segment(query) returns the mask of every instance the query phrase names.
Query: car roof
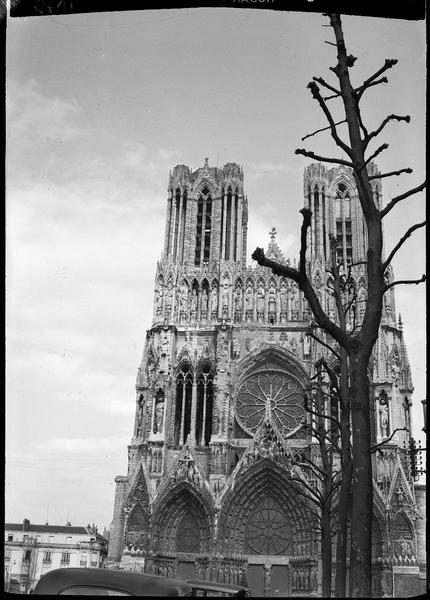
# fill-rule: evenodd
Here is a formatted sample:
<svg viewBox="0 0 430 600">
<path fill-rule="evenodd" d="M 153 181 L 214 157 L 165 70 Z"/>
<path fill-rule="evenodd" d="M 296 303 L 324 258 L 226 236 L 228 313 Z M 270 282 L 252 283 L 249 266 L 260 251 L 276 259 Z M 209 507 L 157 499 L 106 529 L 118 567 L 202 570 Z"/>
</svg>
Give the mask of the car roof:
<svg viewBox="0 0 430 600">
<path fill-rule="evenodd" d="M 40 594 L 55 594 L 64 589 L 71 586 L 103 586 L 125 591 L 135 595 L 149 596 L 156 595 L 177 596 L 190 594 L 192 590 L 191 585 L 179 579 L 169 579 L 155 575 L 143 574 L 124 570 L 92 568 L 61 568 L 47 572 L 37 584 L 33 593 Z"/>
<path fill-rule="evenodd" d="M 214 591 L 235 592 L 244 590 L 244 591 L 248 590 L 245 587 L 233 584 L 223 583 L 214 582 L 205 580 L 194 580 L 188 579 L 185 581 L 194 588 L 199 588 L 204 589 L 210 591 Z"/>
</svg>

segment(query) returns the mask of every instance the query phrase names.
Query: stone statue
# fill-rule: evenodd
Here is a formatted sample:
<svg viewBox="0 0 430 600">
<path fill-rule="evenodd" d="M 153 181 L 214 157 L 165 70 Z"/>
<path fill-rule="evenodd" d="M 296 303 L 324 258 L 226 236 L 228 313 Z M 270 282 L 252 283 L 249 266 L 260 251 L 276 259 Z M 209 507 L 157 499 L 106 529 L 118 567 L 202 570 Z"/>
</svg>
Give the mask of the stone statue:
<svg viewBox="0 0 430 600">
<path fill-rule="evenodd" d="M 389 421 L 388 407 L 386 403 L 385 402 L 382 404 L 380 404 L 379 412 L 380 414 L 380 421 L 381 433 L 382 437 L 387 437 L 388 433 Z"/>
<path fill-rule="evenodd" d="M 184 284 L 181 288 L 181 310 L 185 312 L 187 311 L 188 303 L 188 290 L 187 286 Z"/>
<path fill-rule="evenodd" d="M 212 312 L 216 312 L 218 307 L 218 292 L 217 287 L 215 284 L 211 292 L 211 308 Z"/>
<path fill-rule="evenodd" d="M 275 289 L 272 287 L 269 289 L 268 306 L 269 313 L 275 313 L 276 311 L 276 293 Z"/>
<path fill-rule="evenodd" d="M 281 312 L 286 312 L 287 310 L 287 294 L 286 283 L 282 281 L 281 285 L 280 294 L 280 304 Z"/>
<path fill-rule="evenodd" d="M 240 284 L 238 284 L 236 288 L 235 297 L 235 310 L 238 312 L 240 312 L 242 308 L 242 289 Z"/>
<path fill-rule="evenodd" d="M 155 416 L 154 433 L 161 433 L 163 428 L 164 414 L 164 401 L 159 401 L 156 405 L 155 412 Z"/>
<path fill-rule="evenodd" d="M 201 306 L 201 311 L 202 313 L 206 313 L 208 309 L 208 294 L 206 289 L 204 289 L 202 293 Z"/>
<path fill-rule="evenodd" d="M 252 311 L 253 307 L 253 290 L 250 285 L 248 285 L 246 290 L 245 299 L 245 309 L 251 311 Z"/>
<path fill-rule="evenodd" d="M 196 312 L 197 308 L 197 293 L 195 289 L 193 289 L 191 299 L 191 310 L 192 312 Z"/>
<path fill-rule="evenodd" d="M 163 289 L 161 283 L 158 288 L 156 302 L 156 313 L 157 315 L 161 314 L 163 299 Z"/>
<path fill-rule="evenodd" d="M 229 290 L 230 284 L 229 280 L 226 276 L 223 281 L 222 302 L 223 309 L 224 308 L 228 308 L 229 304 Z"/>
<path fill-rule="evenodd" d="M 264 305 L 265 293 L 264 289 L 261 285 L 258 289 L 257 294 L 257 312 L 260 313 L 264 313 Z"/>
</svg>

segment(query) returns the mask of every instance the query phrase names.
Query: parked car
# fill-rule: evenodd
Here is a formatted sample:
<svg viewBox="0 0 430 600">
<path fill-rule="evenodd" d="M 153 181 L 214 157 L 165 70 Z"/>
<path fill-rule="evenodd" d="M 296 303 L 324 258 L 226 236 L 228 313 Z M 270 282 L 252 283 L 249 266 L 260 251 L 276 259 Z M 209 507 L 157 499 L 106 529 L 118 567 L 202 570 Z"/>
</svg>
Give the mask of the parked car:
<svg viewBox="0 0 430 600">
<path fill-rule="evenodd" d="M 193 596 L 192 586 L 185 581 L 146 574 L 142 574 L 123 570 L 80 568 L 61 568 L 50 571 L 43 575 L 35 587 L 33 594 L 54 595 L 82 595 L 135 596 Z"/>
<path fill-rule="evenodd" d="M 250 597 L 251 595 L 249 591 L 245 587 L 232 584 L 228 584 L 208 581 L 204 580 L 187 580 L 187 583 L 192 586 L 193 596 L 204 597 Z"/>
</svg>

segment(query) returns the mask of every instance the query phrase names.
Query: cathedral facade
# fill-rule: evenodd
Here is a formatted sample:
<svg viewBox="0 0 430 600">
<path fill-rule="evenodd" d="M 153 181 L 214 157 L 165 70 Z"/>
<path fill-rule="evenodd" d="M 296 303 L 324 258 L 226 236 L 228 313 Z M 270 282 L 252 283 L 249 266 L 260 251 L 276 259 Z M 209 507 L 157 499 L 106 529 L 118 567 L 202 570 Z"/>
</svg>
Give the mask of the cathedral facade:
<svg viewBox="0 0 430 600">
<path fill-rule="evenodd" d="M 327 349 L 306 335 L 313 314 L 295 282 L 272 274 L 267 268 L 246 265 L 248 212 L 242 168 L 234 162 L 215 168 L 206 163 L 196 171 L 178 164 L 169 175 L 164 248 L 157 266 L 152 324 L 147 333 L 142 361 L 137 373 L 135 425 L 128 451 L 128 475 L 116 477 L 116 495 L 110 535 L 109 563 L 168 576 L 216 580 L 247 585 L 256 596 L 318 596 L 321 591 L 320 545 L 314 508 L 300 487 L 300 477 L 314 483 L 299 457 L 316 458 L 317 442 L 310 436 L 305 401 L 318 357 L 333 358 Z M 380 333 L 371 362 L 372 422 L 374 444 L 381 444 L 373 456 L 374 482 L 373 560 L 375 596 L 389 596 L 401 589 L 419 585 L 423 567 L 423 490 L 416 491 L 408 460 L 413 386 L 400 316 L 396 315 L 394 288 L 386 294 Z M 367 289 L 365 268 L 366 230 L 352 174 L 344 167 L 330 169 L 315 163 L 304 169 L 304 204 L 313 212 L 308 241 L 308 271 L 322 305 L 332 318 L 336 318 L 328 273 L 330 236 L 337 237 L 337 261 L 351 272 L 349 293 L 354 300 L 347 327 L 358 327 L 364 313 Z M 282 263 L 295 265 L 284 257 L 272 229 L 266 255 Z M 381 181 L 376 178 L 373 182 L 376 203 L 382 203 Z"/>
</svg>

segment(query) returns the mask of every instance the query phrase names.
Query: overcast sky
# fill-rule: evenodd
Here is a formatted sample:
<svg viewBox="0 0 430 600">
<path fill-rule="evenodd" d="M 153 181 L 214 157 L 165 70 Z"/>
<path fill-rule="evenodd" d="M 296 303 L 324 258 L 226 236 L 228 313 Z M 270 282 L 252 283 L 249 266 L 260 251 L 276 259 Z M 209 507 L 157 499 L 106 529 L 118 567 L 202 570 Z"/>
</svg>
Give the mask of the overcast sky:
<svg viewBox="0 0 430 600">
<path fill-rule="evenodd" d="M 7 24 L 7 287 L 6 521 L 20 522 L 26 517 L 35 523 L 109 525 L 112 518 L 116 475 L 127 472 L 127 445 L 131 439 L 135 405 L 134 385 L 146 333 L 151 324 L 155 268 L 163 246 L 168 171 L 179 162 L 198 169 L 208 156 L 211 167 L 233 161 L 243 166 L 249 205 L 249 256 L 256 245 L 268 246 L 270 228 L 276 224 L 278 242 L 286 257 L 298 256 L 299 211 L 303 202 L 303 169 L 310 161 L 293 153 L 300 146 L 335 157 L 336 151 L 325 133 L 302 142 L 299 138 L 327 124 L 306 86 L 315 74 L 335 83 L 328 68 L 336 63 L 335 48 L 323 42 L 334 38 L 327 19 L 319 15 L 260 10 L 203 8 L 12 19 Z M 382 172 L 412 166 L 414 174 L 384 180 L 384 202 L 424 180 L 425 92 L 425 31 L 423 23 L 358 17 L 343 18 L 348 50 L 359 58 L 354 69 L 355 84 L 374 73 L 390 57 L 400 61 L 388 74 L 390 84 L 370 89 L 362 111 L 371 130 L 388 114 L 411 114 L 411 123 L 389 124 L 375 146 L 387 140 L 391 147 L 377 159 Z M 425 290 L 423 285 L 397 288 L 397 311 L 401 311 L 414 381 L 414 436 L 422 436 L 422 400 L 425 396 Z M 386 247 L 390 249 L 408 226 L 424 218 L 424 193 L 396 207 L 385 221 Z M 396 275 L 418 278 L 425 270 L 423 230 L 416 232 L 393 263 Z"/>
</svg>

